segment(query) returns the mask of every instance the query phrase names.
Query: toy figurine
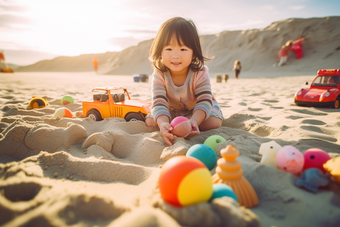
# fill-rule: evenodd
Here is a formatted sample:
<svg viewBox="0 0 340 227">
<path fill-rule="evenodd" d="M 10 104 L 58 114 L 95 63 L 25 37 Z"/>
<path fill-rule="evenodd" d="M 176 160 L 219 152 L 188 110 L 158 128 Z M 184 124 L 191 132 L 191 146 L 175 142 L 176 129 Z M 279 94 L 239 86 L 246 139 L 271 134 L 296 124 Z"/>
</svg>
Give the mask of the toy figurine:
<svg viewBox="0 0 340 227">
<path fill-rule="evenodd" d="M 303 154 L 305 162 L 304 163 L 303 170 L 305 170 L 311 168 L 317 168 L 321 170 L 324 174 L 327 172 L 324 168 L 323 165 L 324 164 L 329 160 L 331 159 L 331 158 L 328 153 L 320 149 L 316 148 L 311 148 L 304 152 L 304 154 Z"/>
<path fill-rule="evenodd" d="M 328 172 L 337 183 L 340 184 L 340 156 L 333 158 L 329 160 L 323 165 L 324 169 Z"/>
<path fill-rule="evenodd" d="M 214 184 L 219 183 L 223 183 L 231 187 L 235 193 L 239 203 L 243 206 L 247 207 L 247 208 L 255 206 L 259 203 L 259 201 L 256 193 L 252 186 L 247 179 L 243 177 L 243 172 L 241 168 L 241 163 L 236 159 L 239 155 L 239 151 L 234 147 L 230 145 L 220 151 L 222 157 L 217 162 L 216 173 L 212 176 L 212 180 Z"/>
<path fill-rule="evenodd" d="M 277 152 L 276 159 L 277 164 L 280 169 L 286 172 L 289 172 L 293 174 L 299 174 L 301 171 L 303 167 L 304 163 L 304 158 L 301 152 L 296 148 L 292 146 L 288 145 L 283 147 Z"/>
<path fill-rule="evenodd" d="M 259 149 L 259 153 L 263 156 L 262 157 L 260 162 L 264 164 L 273 166 L 274 167 L 278 168 L 276 160 L 276 157 L 277 153 L 282 147 L 274 141 L 269 141 L 271 142 L 263 143 L 262 143 Z"/>
<path fill-rule="evenodd" d="M 320 169 L 316 168 L 310 168 L 306 170 L 305 171 L 301 176 L 301 179 L 298 179 L 295 184 L 298 186 L 303 187 L 310 191 L 315 192 L 317 192 L 319 187 L 323 186 L 327 186 L 329 183 L 329 179 L 327 179 Z"/>
</svg>

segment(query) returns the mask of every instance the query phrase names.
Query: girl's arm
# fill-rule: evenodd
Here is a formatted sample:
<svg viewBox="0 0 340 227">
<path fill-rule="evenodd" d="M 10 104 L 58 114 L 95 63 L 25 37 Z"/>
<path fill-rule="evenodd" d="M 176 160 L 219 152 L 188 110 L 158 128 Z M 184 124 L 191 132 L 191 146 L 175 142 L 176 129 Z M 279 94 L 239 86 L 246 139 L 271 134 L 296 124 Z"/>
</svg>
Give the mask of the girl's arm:
<svg viewBox="0 0 340 227">
<path fill-rule="evenodd" d="M 204 116 L 203 120 L 200 121 L 198 125 L 204 120 L 208 118 L 210 115 L 212 108 L 212 98 L 213 98 L 211 90 L 211 86 L 209 77 L 208 68 L 205 66 L 203 71 L 197 72 L 199 73 L 195 76 L 194 91 L 196 99 L 196 104 L 193 112 L 195 113 L 196 111 L 200 110 L 204 112 Z M 202 114 L 200 114 L 200 117 L 202 117 Z"/>
<path fill-rule="evenodd" d="M 199 109 L 195 111 L 190 119 L 191 124 L 192 128 L 192 130 L 189 136 L 199 135 L 200 133 L 199 129 L 199 125 L 203 122 L 206 117 L 206 113 L 202 110 Z"/>
<path fill-rule="evenodd" d="M 164 78 L 158 72 L 154 72 L 153 74 L 152 87 L 152 101 L 151 112 L 153 116 L 155 121 L 159 127 L 160 128 L 160 132 L 166 143 L 170 146 L 172 145 L 172 144 L 171 140 L 174 138 L 173 134 L 169 132 L 172 128 L 170 123 L 171 116 L 168 109 L 168 100 L 166 96 L 166 90 Z"/>
<path fill-rule="evenodd" d="M 162 115 L 157 118 L 157 123 L 160 129 L 160 132 L 166 143 L 170 146 L 172 146 L 173 145 L 171 141 L 172 140 L 174 139 L 174 135 L 170 132 L 172 129 L 169 118 L 165 115 Z"/>
<path fill-rule="evenodd" d="M 157 123 L 157 118 L 161 115 L 165 115 L 169 117 L 171 120 L 171 116 L 169 112 L 168 105 L 168 100 L 166 96 L 166 92 L 165 81 L 164 77 L 157 72 L 153 72 L 152 87 L 152 101 L 151 112 L 154 119 Z"/>
</svg>

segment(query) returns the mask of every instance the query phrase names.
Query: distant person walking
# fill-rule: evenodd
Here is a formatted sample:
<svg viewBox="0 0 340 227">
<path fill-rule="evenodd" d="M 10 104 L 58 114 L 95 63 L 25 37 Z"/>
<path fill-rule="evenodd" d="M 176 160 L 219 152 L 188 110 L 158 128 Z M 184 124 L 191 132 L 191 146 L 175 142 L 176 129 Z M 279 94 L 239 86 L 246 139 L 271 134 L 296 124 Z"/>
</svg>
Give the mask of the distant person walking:
<svg viewBox="0 0 340 227">
<path fill-rule="evenodd" d="M 233 71 L 235 72 L 235 78 L 237 79 L 239 78 L 239 74 L 240 74 L 242 68 L 241 64 L 239 60 L 236 60 L 234 63 Z"/>
</svg>

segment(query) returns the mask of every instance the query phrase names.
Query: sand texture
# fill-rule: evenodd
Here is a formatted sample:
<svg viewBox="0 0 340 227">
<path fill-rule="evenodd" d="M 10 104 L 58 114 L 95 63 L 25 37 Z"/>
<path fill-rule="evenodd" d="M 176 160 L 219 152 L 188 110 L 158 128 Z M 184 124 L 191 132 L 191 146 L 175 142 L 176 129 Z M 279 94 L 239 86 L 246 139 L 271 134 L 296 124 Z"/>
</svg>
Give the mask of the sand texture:
<svg viewBox="0 0 340 227">
<path fill-rule="evenodd" d="M 340 186 L 334 183 L 313 193 L 293 185 L 298 176 L 260 163 L 259 146 L 263 143 L 273 140 L 282 146 L 291 145 L 303 152 L 314 147 L 322 149 L 334 157 L 340 154 L 340 117 L 338 109 L 298 107 L 293 104 L 294 93 L 303 86 L 305 81 L 311 81 L 315 75 L 277 77 L 250 79 L 231 79 L 226 83 L 216 83 L 214 77 L 211 78 L 213 92 L 222 109 L 225 119 L 221 128 L 204 132 L 197 136 L 185 139 L 177 138 L 175 144 L 170 147 L 166 145 L 157 128 L 147 128 L 143 122 L 127 122 L 119 118 L 109 118 L 99 122 L 95 122 L 87 118 L 57 118 L 53 115 L 56 109 L 62 107 L 60 100 L 65 95 L 72 95 L 75 102 L 66 106 L 74 115 L 82 109 L 82 100 L 92 100 L 91 89 L 96 86 L 110 85 L 127 87 L 133 99 L 151 100 L 150 83 L 134 83 L 132 76 L 100 76 L 93 73 L 29 73 L 1 74 L 0 99 L 0 226 L 9 226 L 271 226 L 340 226 Z M 167 160 L 177 155 L 184 155 L 192 145 L 203 143 L 210 135 L 220 135 L 227 141 L 218 144 L 216 154 L 221 157 L 219 151 L 230 143 L 239 149 L 244 176 L 252 185 L 258 196 L 260 202 L 258 206 L 247 209 L 228 198 L 221 198 L 209 203 L 204 203 L 180 209 L 165 203 L 161 198 L 157 185 L 161 165 Z M 32 95 L 46 98 L 50 105 L 40 109 L 31 109 L 27 107 Z M 215 167 L 210 173 L 215 174 Z"/>
</svg>

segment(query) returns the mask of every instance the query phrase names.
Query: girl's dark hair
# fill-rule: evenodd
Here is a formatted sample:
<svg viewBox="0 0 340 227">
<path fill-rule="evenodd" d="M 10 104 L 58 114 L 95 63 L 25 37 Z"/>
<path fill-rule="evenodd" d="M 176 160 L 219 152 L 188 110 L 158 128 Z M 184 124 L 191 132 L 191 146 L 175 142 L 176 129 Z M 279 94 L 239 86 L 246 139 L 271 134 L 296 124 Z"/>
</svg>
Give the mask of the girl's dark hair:
<svg viewBox="0 0 340 227">
<path fill-rule="evenodd" d="M 157 69 L 165 73 L 169 69 L 162 63 L 162 59 L 161 57 L 163 48 L 170 43 L 172 36 L 175 34 L 178 44 L 181 45 L 181 43 L 193 50 L 193 60 L 189 66 L 191 70 L 195 72 L 200 70 L 204 65 L 204 61 L 212 60 L 211 59 L 204 57 L 202 53 L 202 50 L 197 30 L 195 25 L 192 20 L 187 20 L 183 18 L 179 17 L 175 17 L 163 23 L 151 46 L 149 55 L 149 59 L 153 66 Z"/>
</svg>

